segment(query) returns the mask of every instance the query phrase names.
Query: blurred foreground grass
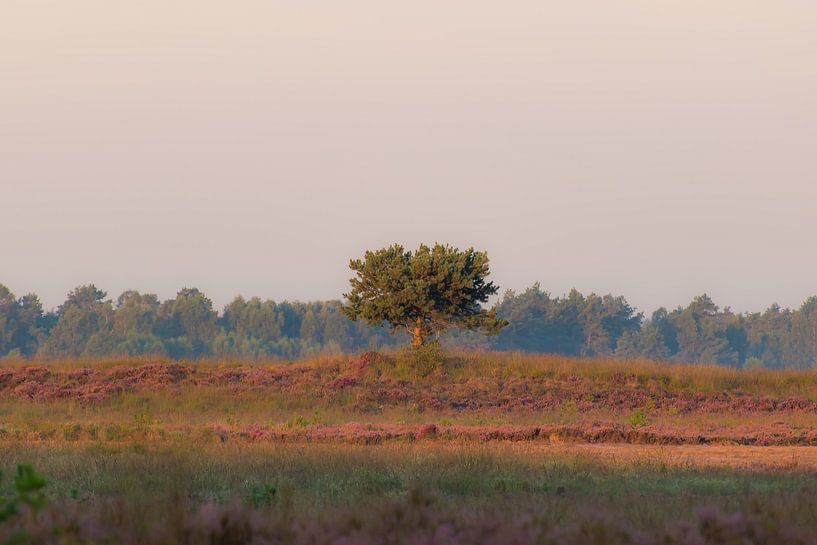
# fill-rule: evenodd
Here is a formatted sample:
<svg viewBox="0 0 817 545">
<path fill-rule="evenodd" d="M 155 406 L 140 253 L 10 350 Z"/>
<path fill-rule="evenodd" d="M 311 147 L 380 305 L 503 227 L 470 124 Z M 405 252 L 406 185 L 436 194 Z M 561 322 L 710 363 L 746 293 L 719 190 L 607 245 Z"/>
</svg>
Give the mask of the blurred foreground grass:
<svg viewBox="0 0 817 545">
<path fill-rule="evenodd" d="M 601 513 L 637 527 L 656 527 L 684 517 L 692 517 L 701 506 L 713 506 L 727 512 L 748 510 L 759 507 L 779 513 L 788 523 L 817 527 L 817 505 L 812 500 L 817 489 L 817 475 L 806 469 L 749 471 L 741 469 L 661 461 L 640 457 L 606 457 L 563 449 L 523 448 L 506 444 L 451 444 L 427 443 L 371 446 L 333 445 L 172 443 L 72 444 L 35 445 L 9 442 L 0 444 L 0 467 L 7 472 L 20 462 L 32 463 L 49 481 L 48 494 L 54 500 L 65 499 L 83 504 L 110 500 L 162 510 L 179 501 L 227 503 L 238 501 L 255 508 L 269 508 L 304 513 L 320 513 L 328 509 L 351 507 L 362 509 L 406 497 L 416 489 L 437 498 L 447 508 L 477 512 L 527 513 L 533 510 L 551 524 L 571 523 L 588 513 Z"/>
</svg>

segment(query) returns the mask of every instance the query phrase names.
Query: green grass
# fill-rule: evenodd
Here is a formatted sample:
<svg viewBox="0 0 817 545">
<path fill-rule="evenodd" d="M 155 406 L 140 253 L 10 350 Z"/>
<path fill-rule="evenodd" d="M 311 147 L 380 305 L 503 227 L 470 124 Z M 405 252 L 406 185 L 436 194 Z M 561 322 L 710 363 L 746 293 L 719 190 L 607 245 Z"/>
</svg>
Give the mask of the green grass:
<svg viewBox="0 0 817 545">
<path fill-rule="evenodd" d="M 817 415 L 805 412 L 785 414 L 759 413 L 750 416 L 728 413 L 682 414 L 645 407 L 626 412 L 597 409 L 581 412 L 572 401 L 563 402 L 556 410 L 523 412 L 435 410 L 420 411 L 411 404 L 384 407 L 378 412 L 359 411 L 308 395 L 263 391 L 229 392 L 217 387 L 188 387 L 172 392 L 160 390 L 117 394 L 108 399 L 90 404 L 67 399 L 38 402 L 15 399 L 0 399 L 0 442 L 33 433 L 40 439 L 74 440 L 78 439 L 109 440 L 140 439 L 151 433 L 155 436 L 184 429 L 191 433 L 216 426 L 238 428 L 255 425 L 274 428 L 296 428 L 313 424 L 336 425 L 351 422 L 376 425 L 394 423 L 415 425 L 434 423 L 439 426 L 462 425 L 494 426 L 513 425 L 585 424 L 600 421 L 634 426 L 655 425 L 678 429 L 711 429 L 740 427 L 750 424 L 759 428 L 782 422 L 801 429 L 817 427 Z"/>
<path fill-rule="evenodd" d="M 29 462 L 49 479 L 48 494 L 53 498 L 78 498 L 81 502 L 112 498 L 126 502 L 165 505 L 178 499 L 224 502 L 239 500 L 254 506 L 285 506 L 301 512 L 319 512 L 325 508 L 351 506 L 360 508 L 407 496 L 412 490 L 422 490 L 442 499 L 447 505 L 475 511 L 494 509 L 501 502 L 502 510 L 523 512 L 535 508 L 555 522 L 571 520 L 574 515 L 592 508 L 639 525 L 663 524 L 679 516 L 692 516 L 701 505 L 714 505 L 726 510 L 748 509 L 759 502 L 784 513 L 798 524 L 814 524 L 817 519 L 817 506 L 811 500 L 817 490 L 817 475 L 805 472 L 748 472 L 731 469 L 698 468 L 639 462 L 604 463 L 587 457 L 568 455 L 543 455 L 541 450 L 509 449 L 502 445 L 412 445 L 390 446 L 230 445 L 150 444 L 132 443 L 114 446 L 104 444 L 35 446 L 23 444 L 0 444 L 1 469 L 9 472 L 17 463 Z"/>
</svg>

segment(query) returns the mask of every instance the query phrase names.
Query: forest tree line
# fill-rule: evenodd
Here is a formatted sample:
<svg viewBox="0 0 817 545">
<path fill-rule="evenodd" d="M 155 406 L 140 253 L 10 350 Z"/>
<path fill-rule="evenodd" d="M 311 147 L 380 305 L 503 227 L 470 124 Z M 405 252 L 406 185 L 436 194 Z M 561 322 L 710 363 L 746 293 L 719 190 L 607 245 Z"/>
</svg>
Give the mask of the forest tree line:
<svg viewBox="0 0 817 545">
<path fill-rule="evenodd" d="M 43 359 L 124 355 L 163 355 L 175 358 L 217 357 L 259 359 L 272 357 L 295 358 L 321 352 L 347 352 L 405 345 L 406 334 L 347 320 L 341 311 L 341 301 L 287 302 L 237 297 L 219 313 L 206 295 L 196 288 L 183 288 L 174 298 L 162 301 L 156 295 L 127 291 L 114 300 L 94 285 L 78 286 L 55 311 L 46 311 L 35 293 L 18 297 L 0 283 L 0 356 L 34 357 Z M 807 368 L 817 364 L 817 297 L 811 297 L 795 311 L 774 305 L 759 313 L 733 313 L 728 307 L 720 308 L 706 295 L 695 297 L 687 306 L 669 310 L 662 307 L 647 317 L 637 311 L 622 296 L 583 294 L 575 290 L 555 298 L 537 284 L 522 292 L 507 291 L 497 305 L 498 314 L 509 322 L 496 337 L 488 337 L 476 332 L 452 332 L 441 339 L 445 345 L 488 350 L 515 350 L 579 356 L 644 357 L 658 361 L 716 363 L 738 367 Z"/>
</svg>

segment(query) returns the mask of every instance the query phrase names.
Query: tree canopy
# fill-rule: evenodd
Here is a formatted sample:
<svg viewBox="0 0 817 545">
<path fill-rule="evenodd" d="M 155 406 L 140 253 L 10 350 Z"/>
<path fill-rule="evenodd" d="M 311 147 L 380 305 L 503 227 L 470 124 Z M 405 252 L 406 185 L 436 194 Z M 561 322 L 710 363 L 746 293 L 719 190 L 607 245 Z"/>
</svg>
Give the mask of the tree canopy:
<svg viewBox="0 0 817 545">
<path fill-rule="evenodd" d="M 290 302 L 237 297 L 218 312 L 204 293 L 192 287 L 181 290 L 175 297 L 162 301 L 156 295 L 129 290 L 113 300 L 92 284 L 76 287 L 55 311 L 46 311 L 35 293 L 18 296 L 0 283 L 0 356 L 50 358 L 131 355 L 162 355 L 172 357 L 297 358 L 323 351 L 338 353 L 398 346 L 405 334 L 404 322 L 398 324 L 396 333 L 364 319 L 348 320 L 341 301 Z M 555 297 L 537 285 L 519 292 L 507 291 L 494 309 L 484 312 L 494 320 L 508 320 L 497 335 L 486 335 L 480 330 L 452 328 L 441 333 L 440 341 L 444 346 L 480 349 L 517 350 L 579 356 L 644 358 L 682 363 L 716 363 L 738 367 L 817 367 L 817 296 L 807 300 L 797 309 L 786 309 L 774 304 L 763 312 L 735 313 L 728 307 L 719 307 L 705 294 L 671 311 L 661 307 L 647 319 L 630 305 L 623 296 L 583 294 L 576 290 Z M 436 333 L 431 325 L 426 324 L 425 335 Z M 402 261 L 404 252 L 396 252 Z"/>
<path fill-rule="evenodd" d="M 349 266 L 357 275 L 350 279 L 351 291 L 344 295 L 348 303 L 343 307 L 345 315 L 354 322 L 360 318 L 373 325 L 385 323 L 394 331 L 403 327 L 411 336 L 413 345 L 421 345 L 431 335 L 438 336 L 450 328 L 479 330 L 487 334 L 497 334 L 507 322 L 496 316 L 496 308 L 486 309 L 482 307 L 499 288 L 486 279 L 490 272 L 487 254 L 470 248 L 463 251 L 447 245 L 436 244 L 433 248 L 422 244 L 415 252 L 405 251 L 402 245 L 395 245 L 375 251 L 367 251 L 363 259 L 351 260 Z"/>
</svg>

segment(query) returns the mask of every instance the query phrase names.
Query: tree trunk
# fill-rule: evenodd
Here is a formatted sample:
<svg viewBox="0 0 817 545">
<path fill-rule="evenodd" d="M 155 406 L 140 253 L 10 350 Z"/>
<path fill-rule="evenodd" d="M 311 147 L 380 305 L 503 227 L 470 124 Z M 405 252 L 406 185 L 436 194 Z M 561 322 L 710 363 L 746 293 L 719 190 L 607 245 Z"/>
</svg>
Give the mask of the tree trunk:
<svg viewBox="0 0 817 545">
<path fill-rule="evenodd" d="M 415 325 L 413 329 L 413 333 L 412 346 L 417 347 L 423 345 L 423 338 L 421 326 L 421 318 L 416 318 Z"/>
</svg>

